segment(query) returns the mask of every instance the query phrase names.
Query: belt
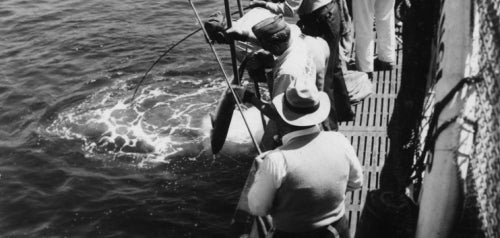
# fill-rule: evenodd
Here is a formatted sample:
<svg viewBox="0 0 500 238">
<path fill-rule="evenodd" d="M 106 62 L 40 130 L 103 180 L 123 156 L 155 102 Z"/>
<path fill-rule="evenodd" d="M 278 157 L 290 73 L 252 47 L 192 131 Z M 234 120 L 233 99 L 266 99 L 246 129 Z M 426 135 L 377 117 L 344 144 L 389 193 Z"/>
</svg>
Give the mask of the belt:
<svg viewBox="0 0 500 238">
<path fill-rule="evenodd" d="M 333 0 L 328 3 L 316 9 L 312 12 L 307 14 L 304 14 L 299 16 L 300 20 L 307 22 L 315 22 L 320 16 L 325 14 L 331 10 L 333 8 L 336 0 Z"/>
</svg>

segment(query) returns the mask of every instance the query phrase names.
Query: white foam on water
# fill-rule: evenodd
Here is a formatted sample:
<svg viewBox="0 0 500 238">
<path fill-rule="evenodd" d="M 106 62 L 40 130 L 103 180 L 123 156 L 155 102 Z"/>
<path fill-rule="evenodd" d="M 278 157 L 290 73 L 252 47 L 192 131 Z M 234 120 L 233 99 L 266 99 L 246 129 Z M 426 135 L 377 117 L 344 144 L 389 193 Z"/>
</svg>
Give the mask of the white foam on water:
<svg viewBox="0 0 500 238">
<path fill-rule="evenodd" d="M 209 135 L 201 129 L 202 121 L 198 119 L 212 110 L 215 102 L 212 95 L 217 95 L 221 89 L 217 86 L 199 87 L 182 94 L 176 94 L 174 90 L 169 90 L 156 84 L 145 87 L 137 97 L 133 105 L 125 103 L 130 97 L 130 91 L 123 90 L 125 82 L 120 85 L 101 90 L 91 96 L 78 105 L 63 110 L 57 114 L 57 118 L 44 130 L 48 133 L 69 140 L 79 140 L 83 141 L 82 148 L 88 157 L 98 154 L 119 155 L 127 155 L 144 158 L 151 162 L 166 162 L 165 158 L 186 151 L 190 145 L 201 144 Z M 185 84 L 190 82 L 183 81 L 179 83 Z M 194 85 L 201 85 L 197 81 Z"/>
<path fill-rule="evenodd" d="M 84 153 L 89 157 L 103 157 L 108 154 L 113 158 L 121 156 L 130 156 L 136 161 L 138 166 L 145 166 L 152 163 L 169 163 L 169 157 L 176 156 L 184 156 L 195 160 L 201 153 L 210 152 L 210 144 L 209 140 L 211 125 L 208 114 L 214 110 L 220 94 L 225 88 L 219 84 L 213 83 L 204 86 L 202 80 L 192 82 L 188 80 L 179 80 L 176 85 L 185 84 L 189 85 L 188 89 L 174 86 L 164 87 L 156 83 L 143 88 L 137 96 L 134 104 L 129 104 L 125 101 L 130 98 L 130 91 L 124 90 L 125 83 L 118 81 L 116 85 L 110 88 L 100 90 L 79 104 L 74 107 L 63 109 L 45 130 L 48 134 L 69 140 L 81 140 Z M 235 110 L 223 151 L 227 153 L 244 153 L 255 149 L 239 111 Z M 244 110 L 245 115 L 254 136 L 260 138 L 263 132 L 262 124 L 258 110 L 253 107 Z M 209 78 L 210 82 L 216 81 Z"/>
</svg>

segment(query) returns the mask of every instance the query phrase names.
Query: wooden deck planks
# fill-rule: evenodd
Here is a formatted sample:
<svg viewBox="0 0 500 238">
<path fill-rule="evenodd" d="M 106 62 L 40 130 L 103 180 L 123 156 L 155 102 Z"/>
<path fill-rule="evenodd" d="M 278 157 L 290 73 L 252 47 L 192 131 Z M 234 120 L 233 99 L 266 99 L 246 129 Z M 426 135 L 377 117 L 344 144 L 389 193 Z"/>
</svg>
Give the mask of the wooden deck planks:
<svg viewBox="0 0 500 238">
<path fill-rule="evenodd" d="M 351 233 L 353 237 L 363 208 L 368 191 L 377 189 L 379 185 L 380 175 L 389 147 L 389 139 L 386 132 L 390 117 L 394 108 L 394 104 L 401 81 L 401 68 L 402 56 L 401 43 L 397 47 L 396 68 L 390 71 L 382 71 L 374 72 L 373 82 L 374 86 L 374 94 L 353 108 L 356 115 L 353 122 L 342 123 L 339 130 L 350 140 L 356 152 L 364 170 L 364 184 L 361 189 L 353 192 L 349 192 L 346 196 L 346 212 L 348 216 Z"/>
</svg>

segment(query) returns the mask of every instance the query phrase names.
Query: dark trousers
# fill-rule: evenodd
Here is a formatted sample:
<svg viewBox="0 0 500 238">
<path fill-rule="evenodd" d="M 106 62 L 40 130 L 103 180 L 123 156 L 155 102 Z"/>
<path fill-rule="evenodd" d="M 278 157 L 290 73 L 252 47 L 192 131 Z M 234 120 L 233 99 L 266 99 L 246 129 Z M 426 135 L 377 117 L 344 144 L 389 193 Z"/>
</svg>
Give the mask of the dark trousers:
<svg viewBox="0 0 500 238">
<path fill-rule="evenodd" d="M 319 228 L 315 230 L 306 232 L 293 232 L 295 233 L 281 231 L 277 230 L 274 233 L 273 238 L 351 238 L 347 218 L 345 214 L 341 219 L 335 222 L 328 226 Z"/>
<path fill-rule="evenodd" d="M 339 44 L 341 36 L 342 27 L 341 20 L 341 13 L 337 1 L 333 0 L 333 1 L 309 14 L 300 16 L 300 20 L 297 24 L 301 29 L 304 34 L 313 36 L 322 37 L 328 43 L 330 50 L 330 57 L 325 78 L 324 90 L 328 95 L 332 103 L 329 118 L 330 124 L 328 129 L 336 130 L 338 127 L 338 122 L 353 120 L 354 114 L 351 108 L 350 102 L 343 75 L 341 63 L 339 56 Z"/>
</svg>

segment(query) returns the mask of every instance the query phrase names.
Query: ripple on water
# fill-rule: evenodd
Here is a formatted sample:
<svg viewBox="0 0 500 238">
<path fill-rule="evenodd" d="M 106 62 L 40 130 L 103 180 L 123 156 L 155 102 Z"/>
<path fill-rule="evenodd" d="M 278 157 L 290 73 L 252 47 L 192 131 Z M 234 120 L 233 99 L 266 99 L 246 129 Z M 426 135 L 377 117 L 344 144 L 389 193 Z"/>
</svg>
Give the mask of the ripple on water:
<svg viewBox="0 0 500 238">
<path fill-rule="evenodd" d="M 2 158 L 0 162 L 0 232 L 4 237 L 223 237 L 251 160 L 250 153 L 243 158 L 230 153 L 213 157 L 209 149 L 207 112 L 212 111 L 224 87 L 218 67 L 202 35 L 198 33 L 177 47 L 155 67 L 141 89 L 132 110 L 124 103 L 147 68 L 169 46 L 197 28 L 197 24 L 186 1 L 94 0 L 2 0 L 0 10 L 0 38 L 6 49 L 0 54 L 0 125 L 0 147 Z M 203 18 L 222 6 L 222 2 L 213 0 L 195 2 Z M 228 52 L 226 47 L 219 47 L 218 51 L 228 67 Z M 235 142 L 234 147 L 245 147 Z M 245 134 L 240 130 L 235 134 Z"/>
<path fill-rule="evenodd" d="M 16 13 L 12 10 L 0 10 L 0 17 L 8 17 L 13 15 Z"/>
</svg>

